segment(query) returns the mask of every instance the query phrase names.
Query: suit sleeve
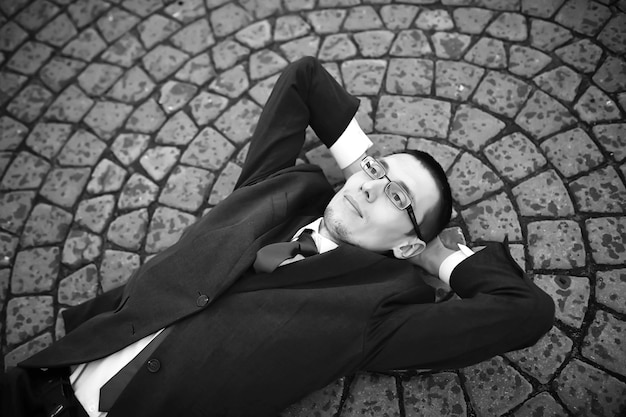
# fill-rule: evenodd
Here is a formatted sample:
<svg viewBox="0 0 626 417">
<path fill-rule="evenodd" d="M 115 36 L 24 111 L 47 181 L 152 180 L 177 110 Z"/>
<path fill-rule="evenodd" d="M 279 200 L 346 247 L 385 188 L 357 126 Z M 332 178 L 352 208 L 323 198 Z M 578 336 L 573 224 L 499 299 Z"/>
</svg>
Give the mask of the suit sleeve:
<svg viewBox="0 0 626 417">
<path fill-rule="evenodd" d="M 280 76 L 262 112 L 251 140 L 247 156 L 239 179 L 235 188 L 253 184 L 280 170 L 294 165 L 304 143 L 306 127 L 310 125 L 322 142 L 328 147 L 334 144 L 349 124 L 358 109 L 359 100 L 350 94 L 325 70 L 317 59 L 307 56 L 289 65 Z"/>
<path fill-rule="evenodd" d="M 366 337 L 365 350 L 366 355 L 364 367 L 368 370 L 379 371 L 397 369 L 446 369 L 468 366 L 502 353 L 532 345 L 552 327 L 554 316 L 554 304 L 551 298 L 525 277 L 523 272 L 513 260 L 503 244 L 491 244 L 485 249 L 475 254 L 458 265 L 452 273 L 451 286 L 461 298 L 440 303 L 393 305 L 387 304 L 378 310 Z"/>
</svg>

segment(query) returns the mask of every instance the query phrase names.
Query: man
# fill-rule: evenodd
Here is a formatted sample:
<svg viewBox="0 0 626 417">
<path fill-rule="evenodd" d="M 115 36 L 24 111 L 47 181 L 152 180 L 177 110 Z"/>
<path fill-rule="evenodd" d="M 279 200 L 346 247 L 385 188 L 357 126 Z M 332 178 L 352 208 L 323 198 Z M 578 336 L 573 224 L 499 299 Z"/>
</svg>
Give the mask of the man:
<svg viewBox="0 0 626 417">
<path fill-rule="evenodd" d="M 377 160 L 364 155 L 370 143 L 354 120 L 359 101 L 342 89 L 314 58 L 305 58 L 287 67 L 275 87 L 258 122 L 241 175 L 233 193 L 185 232 L 179 242 L 142 266 L 125 286 L 70 310 L 65 314 L 67 336 L 19 365 L 28 371 L 14 371 L 5 387 L 5 407 L 12 407 L 14 415 L 74 415 L 108 416 L 274 416 L 291 403 L 339 377 L 360 370 L 379 371 L 410 368 L 446 368 L 470 365 L 499 353 L 531 345 L 552 326 L 554 307 L 550 298 L 527 280 L 502 244 L 493 244 L 471 256 L 448 249 L 436 237 L 450 217 L 450 190 L 441 168 L 426 154 L 398 154 Z M 318 167 L 295 163 L 309 124 L 331 151 L 348 177 L 345 186 L 335 194 Z M 415 264 L 449 283 L 463 299 L 434 304 L 433 290 L 422 281 L 423 272 Z M 146 356 L 117 397 L 109 401 L 106 386 L 119 369 L 146 352 Z M 319 255 L 292 253 L 290 258 L 266 260 L 276 242 L 303 241 L 296 245 L 309 253 L 311 236 Z"/>
</svg>

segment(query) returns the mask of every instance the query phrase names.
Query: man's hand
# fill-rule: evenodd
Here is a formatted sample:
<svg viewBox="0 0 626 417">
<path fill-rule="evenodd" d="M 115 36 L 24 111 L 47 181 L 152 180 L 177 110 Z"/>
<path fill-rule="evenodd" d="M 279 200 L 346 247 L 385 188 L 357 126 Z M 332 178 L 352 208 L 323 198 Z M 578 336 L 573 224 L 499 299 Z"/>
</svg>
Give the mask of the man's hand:
<svg viewBox="0 0 626 417">
<path fill-rule="evenodd" d="M 408 259 L 408 261 L 423 268 L 429 273 L 437 277 L 439 276 L 439 268 L 442 262 L 450 255 L 457 251 L 445 247 L 439 236 L 438 236 L 428 243 L 425 249 L 417 255 Z"/>
</svg>

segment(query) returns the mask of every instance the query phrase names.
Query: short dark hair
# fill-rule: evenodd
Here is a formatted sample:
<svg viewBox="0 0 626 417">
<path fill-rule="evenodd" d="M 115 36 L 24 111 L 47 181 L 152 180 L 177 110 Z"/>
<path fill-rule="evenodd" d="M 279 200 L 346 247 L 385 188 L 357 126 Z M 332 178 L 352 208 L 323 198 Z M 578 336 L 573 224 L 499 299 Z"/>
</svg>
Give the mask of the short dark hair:
<svg viewBox="0 0 626 417">
<path fill-rule="evenodd" d="M 429 154 L 425 152 L 417 150 L 407 150 L 402 152 L 411 155 L 417 159 L 421 164 L 432 176 L 440 193 L 439 199 L 432 209 L 425 213 L 423 221 L 419 224 L 422 235 L 426 242 L 433 240 L 448 224 L 451 218 L 452 208 L 452 195 L 450 185 L 448 181 L 447 176 L 442 166 Z"/>
</svg>

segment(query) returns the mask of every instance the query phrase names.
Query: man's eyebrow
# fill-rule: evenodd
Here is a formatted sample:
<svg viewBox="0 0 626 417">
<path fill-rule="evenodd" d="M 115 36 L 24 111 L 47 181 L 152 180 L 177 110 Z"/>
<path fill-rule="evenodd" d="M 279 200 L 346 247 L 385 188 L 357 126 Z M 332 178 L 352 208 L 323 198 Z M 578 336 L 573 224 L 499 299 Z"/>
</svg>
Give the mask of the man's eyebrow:
<svg viewBox="0 0 626 417">
<path fill-rule="evenodd" d="M 400 180 L 393 180 L 391 181 L 395 182 L 399 184 L 408 192 L 413 204 L 415 201 L 415 199 L 411 191 L 404 181 Z M 384 160 L 380 159 L 379 162 L 383 167 L 388 174 L 390 170 L 388 163 Z"/>
</svg>

